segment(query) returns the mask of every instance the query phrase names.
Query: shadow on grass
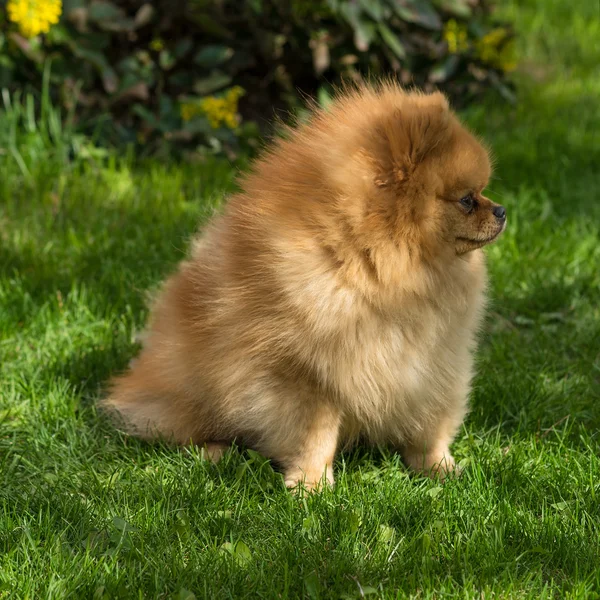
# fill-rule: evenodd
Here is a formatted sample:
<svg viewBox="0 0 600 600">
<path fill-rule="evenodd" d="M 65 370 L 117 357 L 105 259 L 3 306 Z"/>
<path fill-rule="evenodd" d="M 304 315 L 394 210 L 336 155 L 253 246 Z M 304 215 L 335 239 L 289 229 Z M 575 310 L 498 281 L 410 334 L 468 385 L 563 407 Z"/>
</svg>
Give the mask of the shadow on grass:
<svg viewBox="0 0 600 600">
<path fill-rule="evenodd" d="M 505 293 L 495 304 L 501 311 L 490 316 L 480 349 L 469 424 L 476 429 L 483 430 L 498 428 L 505 436 L 547 435 L 546 431 L 555 426 L 570 431 L 569 442 L 576 445 L 586 444 L 579 437 L 583 431 L 593 435 L 600 427 L 600 358 L 598 342 L 600 338 L 600 323 L 588 308 L 573 307 L 573 301 L 586 303 L 597 294 L 593 277 L 583 275 L 566 285 L 549 284 L 536 286 L 533 291 L 523 295 Z"/>
</svg>

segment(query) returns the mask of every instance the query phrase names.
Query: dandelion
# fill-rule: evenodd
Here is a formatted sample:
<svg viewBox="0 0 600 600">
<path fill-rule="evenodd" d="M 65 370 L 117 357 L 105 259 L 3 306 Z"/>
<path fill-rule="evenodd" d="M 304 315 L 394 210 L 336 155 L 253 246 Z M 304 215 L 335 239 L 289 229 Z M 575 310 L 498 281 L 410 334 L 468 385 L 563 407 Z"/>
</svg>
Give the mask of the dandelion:
<svg viewBox="0 0 600 600">
<path fill-rule="evenodd" d="M 32 38 L 42 33 L 47 33 L 52 25 L 58 23 L 62 10 L 62 0 L 9 0 L 6 7 L 9 20 L 17 24 L 22 35 L 27 38 Z"/>
<path fill-rule="evenodd" d="M 445 25 L 443 33 L 443 39 L 447 42 L 449 53 L 456 54 L 465 51 L 468 47 L 468 38 L 466 26 L 458 23 L 455 19 L 450 19 Z"/>
</svg>

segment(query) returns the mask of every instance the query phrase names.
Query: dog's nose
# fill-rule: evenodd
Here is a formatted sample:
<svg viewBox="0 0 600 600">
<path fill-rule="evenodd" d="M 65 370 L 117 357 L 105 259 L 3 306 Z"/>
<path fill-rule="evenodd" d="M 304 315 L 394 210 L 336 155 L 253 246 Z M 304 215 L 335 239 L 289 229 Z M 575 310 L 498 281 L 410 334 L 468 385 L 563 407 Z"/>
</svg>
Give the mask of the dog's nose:
<svg viewBox="0 0 600 600">
<path fill-rule="evenodd" d="M 494 207 L 492 211 L 495 217 L 496 216 L 499 220 L 504 221 L 506 218 L 506 211 L 504 207 L 499 205 L 499 206 Z"/>
</svg>

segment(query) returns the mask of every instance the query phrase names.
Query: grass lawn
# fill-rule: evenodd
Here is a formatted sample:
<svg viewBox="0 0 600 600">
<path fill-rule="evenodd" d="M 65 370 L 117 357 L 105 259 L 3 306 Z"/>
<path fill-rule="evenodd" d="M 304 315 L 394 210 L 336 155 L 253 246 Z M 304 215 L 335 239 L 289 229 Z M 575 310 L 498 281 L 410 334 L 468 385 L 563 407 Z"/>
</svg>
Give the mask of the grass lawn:
<svg viewBox="0 0 600 600">
<path fill-rule="evenodd" d="M 256 453 L 232 450 L 217 467 L 203 462 L 197 451 L 153 446 L 120 436 L 95 412 L 94 403 L 109 375 L 124 367 L 136 351 L 133 333 L 145 323 L 145 296 L 183 256 L 190 235 L 232 186 L 234 172 L 225 162 L 197 167 L 132 166 L 131 161 L 97 158 L 86 142 L 61 129 L 49 111 L 41 127 L 15 107 L 0 118 L 0 570 L 0 598 L 259 598 L 464 597 L 597 598 L 600 593 L 600 300 L 600 12 L 595 0 L 529 0 L 502 3 L 521 33 L 522 59 L 520 104 L 475 106 L 464 116 L 493 146 L 498 162 L 490 194 L 508 207 L 509 226 L 501 242 L 487 250 L 491 271 L 493 304 L 483 336 L 471 414 L 453 450 L 465 469 L 462 478 L 444 484 L 409 476 L 396 455 L 362 449 L 338 457 L 336 489 L 299 500 L 284 489 L 282 478 Z M 80 160 L 68 160 L 75 144 Z"/>
</svg>

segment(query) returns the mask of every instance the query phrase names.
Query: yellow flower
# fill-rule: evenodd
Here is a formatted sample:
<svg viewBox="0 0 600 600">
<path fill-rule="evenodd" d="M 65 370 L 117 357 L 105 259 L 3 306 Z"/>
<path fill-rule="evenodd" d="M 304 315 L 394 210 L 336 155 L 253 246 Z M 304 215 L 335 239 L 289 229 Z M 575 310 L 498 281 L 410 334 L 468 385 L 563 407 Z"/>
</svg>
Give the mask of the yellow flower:
<svg viewBox="0 0 600 600">
<path fill-rule="evenodd" d="M 164 49 L 164 42 L 161 38 L 156 38 L 151 41 L 150 45 L 149 45 L 151 49 L 158 52 Z"/>
<path fill-rule="evenodd" d="M 205 115 L 212 128 L 216 129 L 223 126 L 233 129 L 239 124 L 238 107 L 239 98 L 243 95 L 244 91 L 240 86 L 231 87 L 222 97 L 210 96 L 194 102 L 185 102 L 180 105 L 180 113 L 182 120 L 189 121 L 201 114 Z"/>
<path fill-rule="evenodd" d="M 206 116 L 211 127 L 216 129 L 223 125 L 231 129 L 235 128 L 239 124 L 238 109 L 238 103 L 239 99 L 243 94 L 243 89 L 238 86 L 229 89 L 225 95 L 221 97 L 210 96 L 201 100 L 199 104 L 200 109 Z"/>
<path fill-rule="evenodd" d="M 465 25 L 457 23 L 455 19 L 451 19 L 444 25 L 443 38 L 447 43 L 449 51 L 450 53 L 455 54 L 460 53 L 469 48 L 467 30 Z"/>
<path fill-rule="evenodd" d="M 195 103 L 182 103 L 180 107 L 180 113 L 181 117 L 185 122 L 189 121 L 196 116 L 199 112 L 199 106 Z"/>
<path fill-rule="evenodd" d="M 41 33 L 47 33 L 52 25 L 58 23 L 62 10 L 62 0 L 9 0 L 7 4 L 7 11 L 9 20 L 17 24 L 22 35 L 27 38 L 31 38 L 36 36 Z"/>
<path fill-rule="evenodd" d="M 517 55 L 515 42 L 511 38 L 511 40 L 505 43 L 502 49 L 499 54 L 498 66 L 504 71 L 509 72 L 515 70 L 517 66 Z"/>
<path fill-rule="evenodd" d="M 508 39 L 509 33 L 505 28 L 496 28 L 491 31 L 481 38 L 477 43 L 477 52 L 480 59 L 493 67 L 506 71 L 510 71 L 515 69 L 517 64 L 514 40 Z"/>
</svg>

